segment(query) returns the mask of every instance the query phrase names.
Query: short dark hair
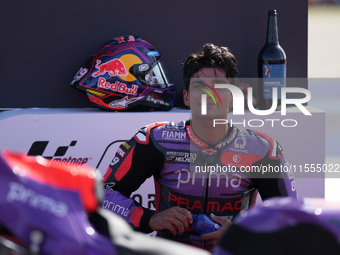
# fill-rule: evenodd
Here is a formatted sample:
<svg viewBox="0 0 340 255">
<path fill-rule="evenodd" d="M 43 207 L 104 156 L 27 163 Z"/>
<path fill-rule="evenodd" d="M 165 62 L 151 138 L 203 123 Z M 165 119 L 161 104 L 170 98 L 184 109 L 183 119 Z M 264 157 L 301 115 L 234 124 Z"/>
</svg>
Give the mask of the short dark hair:
<svg viewBox="0 0 340 255">
<path fill-rule="evenodd" d="M 202 49 L 197 53 L 193 53 L 189 55 L 187 59 L 183 65 L 183 75 L 185 87 L 186 91 L 189 89 L 190 79 L 194 74 L 198 72 L 203 68 L 215 68 L 226 72 L 227 78 L 237 78 L 238 71 L 237 66 L 237 61 L 235 57 L 227 47 L 220 47 L 215 45 L 211 43 L 206 43 L 208 44 L 203 45 Z"/>
</svg>

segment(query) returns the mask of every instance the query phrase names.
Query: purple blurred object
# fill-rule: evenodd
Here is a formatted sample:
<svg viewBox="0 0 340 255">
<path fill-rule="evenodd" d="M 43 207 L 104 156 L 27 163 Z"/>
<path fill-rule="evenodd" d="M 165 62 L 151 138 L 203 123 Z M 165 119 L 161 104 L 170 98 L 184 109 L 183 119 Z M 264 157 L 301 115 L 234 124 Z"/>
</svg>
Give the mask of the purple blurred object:
<svg viewBox="0 0 340 255">
<path fill-rule="evenodd" d="M 22 245 L 28 249 L 36 249 L 37 254 L 112 254 L 110 255 L 118 254 L 115 249 L 109 238 L 99 234 L 90 222 L 87 214 L 84 210 L 85 206 L 79 196 L 79 191 L 70 188 L 71 185 L 57 186 L 58 174 L 57 167 L 50 169 L 50 162 L 42 158 L 25 157 L 18 154 L 3 152 L 0 158 L 0 205 L 1 209 L 0 216 L 1 227 L 5 229 L 19 240 Z M 83 166 L 77 167 L 69 167 L 69 172 L 67 172 L 67 167 L 60 168 L 60 172 L 63 171 L 64 177 L 69 175 L 69 181 L 72 181 L 72 176 L 77 177 L 81 186 L 80 173 Z M 44 178 L 48 172 L 51 178 Z M 94 178 L 89 176 L 89 181 Z"/>
<path fill-rule="evenodd" d="M 214 249 L 213 254 L 217 255 L 262 254 L 260 255 L 273 254 L 279 255 L 287 254 L 291 255 L 300 254 L 340 254 L 340 203 L 327 201 L 320 199 L 306 199 L 302 202 L 286 197 L 288 198 L 274 198 L 264 201 L 263 204 L 242 212 L 234 221 L 232 226 L 228 230 L 220 241 L 219 245 Z"/>
<path fill-rule="evenodd" d="M 160 238 L 151 238 L 135 231 L 120 217 L 109 210 L 99 208 L 98 204 L 102 202 L 103 190 L 98 188 L 102 184 L 101 179 L 91 167 L 84 165 L 64 165 L 56 164 L 42 157 L 27 156 L 23 154 L 3 151 L 0 155 L 0 254 L 9 255 L 90 255 L 121 255 L 125 254 L 134 255 L 173 255 L 177 254 L 210 255 L 207 251 L 183 244 L 173 242 Z"/>
</svg>

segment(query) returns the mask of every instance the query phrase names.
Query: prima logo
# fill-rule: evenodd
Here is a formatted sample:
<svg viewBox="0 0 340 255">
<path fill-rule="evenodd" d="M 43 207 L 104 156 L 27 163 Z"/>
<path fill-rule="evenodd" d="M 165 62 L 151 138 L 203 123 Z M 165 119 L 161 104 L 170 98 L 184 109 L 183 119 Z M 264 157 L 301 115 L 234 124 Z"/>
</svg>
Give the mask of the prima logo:
<svg viewBox="0 0 340 255">
<path fill-rule="evenodd" d="M 64 203 L 62 201 L 58 201 L 53 198 L 37 192 L 31 189 L 27 188 L 23 185 L 19 183 L 11 182 L 9 184 L 9 191 L 7 195 L 7 201 L 12 202 L 19 202 L 28 206 L 32 208 L 46 212 L 54 215 L 58 217 L 63 217 L 67 214 L 68 210 L 68 206 Z"/>
<path fill-rule="evenodd" d="M 236 167 L 232 167 L 224 165 L 214 165 L 204 165 L 206 166 L 198 165 L 194 165 L 194 171 L 190 171 L 189 169 L 181 169 L 174 172 L 177 176 L 177 189 L 184 185 L 197 186 L 197 187 L 202 186 L 208 185 L 208 187 L 223 187 L 227 188 L 230 187 L 235 188 L 239 188 L 243 180 L 242 176 L 236 173 Z M 206 174 L 208 171 L 209 175 Z M 214 182 L 211 181 L 214 180 Z"/>
<path fill-rule="evenodd" d="M 287 104 L 292 104 L 296 106 L 303 114 L 308 115 L 313 115 L 302 105 L 308 102 L 311 98 L 311 93 L 307 89 L 295 87 L 285 87 L 281 89 L 281 115 L 286 115 L 286 108 Z M 241 89 L 234 85 L 228 84 L 215 84 L 214 87 L 208 86 L 216 95 L 220 99 L 216 91 L 214 88 L 224 89 L 229 89 L 232 94 L 233 100 L 233 115 L 244 115 L 244 99 L 245 101 L 244 94 Z M 247 100 L 248 108 L 253 114 L 262 116 L 269 115 L 275 112 L 277 108 L 278 100 L 278 92 L 277 88 L 273 88 L 273 92 L 272 105 L 270 109 L 264 110 L 259 110 L 254 108 L 253 103 L 253 88 L 249 87 L 247 93 Z M 202 93 L 201 98 L 201 115 L 207 115 L 207 95 Z M 303 98 L 288 99 L 287 96 L 288 93 L 297 93 L 304 94 L 305 97 Z M 200 89 L 204 91 L 210 96 L 211 96 L 217 106 L 216 101 L 212 94 L 207 90 L 202 88 Z"/>
</svg>

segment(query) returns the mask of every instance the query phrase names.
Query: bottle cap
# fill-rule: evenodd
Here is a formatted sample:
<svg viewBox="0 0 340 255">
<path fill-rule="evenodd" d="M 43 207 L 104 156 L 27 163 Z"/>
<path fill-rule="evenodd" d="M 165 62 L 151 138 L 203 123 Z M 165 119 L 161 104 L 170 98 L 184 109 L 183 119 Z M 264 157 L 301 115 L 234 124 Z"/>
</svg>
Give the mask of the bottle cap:
<svg viewBox="0 0 340 255">
<path fill-rule="evenodd" d="M 268 11 L 268 15 L 275 16 L 277 16 L 277 12 L 275 8 L 274 10 L 270 10 Z"/>
</svg>

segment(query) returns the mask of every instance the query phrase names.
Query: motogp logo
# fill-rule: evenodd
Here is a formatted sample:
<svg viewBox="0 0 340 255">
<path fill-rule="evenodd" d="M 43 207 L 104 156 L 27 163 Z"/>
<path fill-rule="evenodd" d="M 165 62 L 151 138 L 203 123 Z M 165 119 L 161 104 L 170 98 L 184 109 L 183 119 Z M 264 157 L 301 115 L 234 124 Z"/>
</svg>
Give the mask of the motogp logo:
<svg viewBox="0 0 340 255">
<path fill-rule="evenodd" d="M 57 165 L 82 165 L 87 163 L 89 159 L 89 158 L 86 157 L 82 158 L 71 157 L 73 156 L 65 157 L 66 153 L 70 147 L 74 147 L 78 141 L 74 140 L 68 145 L 64 146 L 60 146 L 56 149 L 55 153 L 51 156 L 49 156 L 43 155 L 49 143 L 49 141 L 37 141 L 32 144 L 27 154 L 27 155 L 32 156 L 41 156 L 47 159 L 50 159 L 52 164 Z"/>
</svg>

